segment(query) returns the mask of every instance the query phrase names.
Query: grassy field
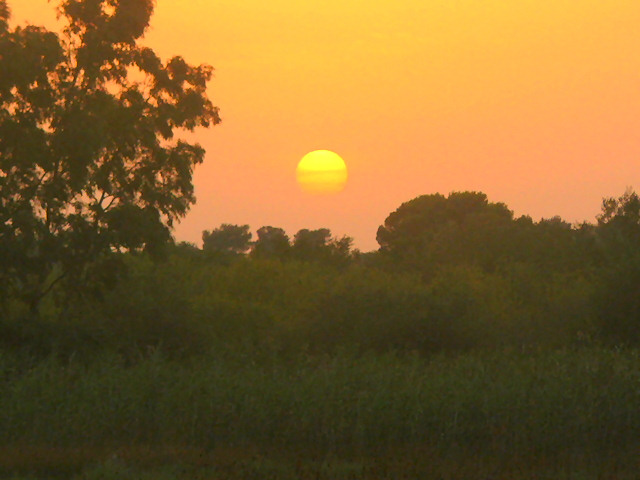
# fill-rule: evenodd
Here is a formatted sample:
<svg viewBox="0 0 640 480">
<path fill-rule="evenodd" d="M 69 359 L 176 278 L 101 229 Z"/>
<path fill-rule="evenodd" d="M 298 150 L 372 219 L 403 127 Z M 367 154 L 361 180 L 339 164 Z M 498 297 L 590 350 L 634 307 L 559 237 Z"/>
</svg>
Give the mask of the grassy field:
<svg viewBox="0 0 640 480">
<path fill-rule="evenodd" d="M 186 362 L 168 361 L 155 353 L 130 365 L 116 356 L 102 358 L 88 365 L 78 362 L 29 362 L 6 355 L 0 358 L 0 472 L 7 478 L 206 478 L 403 478 L 506 478 L 613 478 L 637 478 L 640 440 L 640 353 L 636 350 L 586 349 L 549 352 L 473 354 L 429 358 L 387 355 L 355 356 L 347 354 L 289 359 L 226 358 L 209 354 Z"/>
</svg>

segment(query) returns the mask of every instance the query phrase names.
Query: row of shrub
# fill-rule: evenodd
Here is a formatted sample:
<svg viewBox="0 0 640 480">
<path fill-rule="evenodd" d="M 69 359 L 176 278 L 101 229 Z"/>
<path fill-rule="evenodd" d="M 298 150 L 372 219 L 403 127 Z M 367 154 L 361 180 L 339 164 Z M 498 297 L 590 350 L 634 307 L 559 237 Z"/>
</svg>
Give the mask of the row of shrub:
<svg viewBox="0 0 640 480">
<path fill-rule="evenodd" d="M 557 218 L 535 222 L 529 217 L 516 218 L 506 205 L 489 202 L 485 194 L 474 192 L 454 192 L 448 196 L 424 195 L 401 205 L 378 230 L 379 251 L 364 254 L 351 250 L 350 238 L 334 239 L 328 229 L 299 231 L 292 244 L 282 229 L 262 226 L 256 242 L 250 243 L 249 226 L 224 225 L 206 234 L 203 249 L 187 244 L 169 244 L 164 260 L 141 253 L 112 254 L 87 270 L 84 285 L 49 279 L 54 289 L 35 303 L 26 292 L 0 295 L 0 346 L 28 350 L 35 355 L 85 355 L 97 350 L 125 353 L 129 358 L 158 347 L 169 354 L 183 357 L 212 350 L 294 353 L 301 351 L 324 353 L 346 348 L 361 351 L 465 351 L 473 348 L 564 346 L 593 342 L 640 344 L 640 197 L 633 192 L 605 201 L 598 225 L 573 226 Z"/>
<path fill-rule="evenodd" d="M 155 262 L 143 256 L 128 256 L 129 275 L 101 298 L 75 302 L 63 312 L 51 305 L 39 318 L 26 321 L 18 315 L 3 318 L 1 342 L 8 348 L 26 349 L 32 354 L 43 357 L 55 352 L 64 355 L 91 355 L 98 351 L 118 352 L 132 358 L 152 349 L 160 349 L 171 356 L 186 357 L 210 351 L 293 354 L 297 352 L 327 353 L 343 349 L 380 352 L 395 351 L 415 351 L 429 354 L 440 351 L 462 351 L 477 348 L 564 346 L 590 342 L 599 337 L 594 306 L 594 282 L 585 275 L 570 273 L 541 278 L 525 265 L 515 265 L 508 271 L 488 273 L 472 266 L 453 266 L 441 269 L 427 281 L 415 273 L 388 271 L 353 260 L 349 266 L 337 267 L 315 262 L 239 258 L 221 263 L 174 253 L 166 262 Z"/>
</svg>

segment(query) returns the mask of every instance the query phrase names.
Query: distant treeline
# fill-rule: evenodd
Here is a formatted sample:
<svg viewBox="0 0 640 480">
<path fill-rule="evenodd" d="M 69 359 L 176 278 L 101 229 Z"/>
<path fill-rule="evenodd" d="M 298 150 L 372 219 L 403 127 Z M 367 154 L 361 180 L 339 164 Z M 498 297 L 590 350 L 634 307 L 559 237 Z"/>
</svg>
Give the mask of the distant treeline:
<svg viewBox="0 0 640 480">
<path fill-rule="evenodd" d="M 107 349 L 131 357 L 156 349 L 181 357 L 212 350 L 270 355 L 347 351 L 410 351 L 422 354 L 492 348 L 537 348 L 594 344 L 638 344 L 640 340 L 640 197 L 630 190 L 619 198 L 605 199 L 596 224 L 572 225 L 557 217 L 536 222 L 525 216 L 516 218 L 506 204 L 489 202 L 484 193 L 471 192 L 425 195 L 406 202 L 389 215 L 377 233 L 380 250 L 364 253 L 353 249 L 350 237 L 334 238 L 329 229 L 299 230 L 291 240 L 282 228 L 264 226 L 253 240 L 249 225 L 223 225 L 203 233 L 203 248 L 187 243 L 168 243 L 162 253 L 115 253 L 70 291 L 68 284 L 54 285 L 35 310 L 23 298 L 4 291 L 0 340 L 4 348 L 26 350 L 36 355 L 87 355 Z"/>
</svg>

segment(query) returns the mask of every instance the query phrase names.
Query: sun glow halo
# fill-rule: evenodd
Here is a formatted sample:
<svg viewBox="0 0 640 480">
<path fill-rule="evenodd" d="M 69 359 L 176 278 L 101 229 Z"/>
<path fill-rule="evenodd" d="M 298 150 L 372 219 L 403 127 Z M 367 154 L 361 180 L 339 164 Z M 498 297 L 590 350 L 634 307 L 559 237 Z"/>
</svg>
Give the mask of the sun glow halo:
<svg viewBox="0 0 640 480">
<path fill-rule="evenodd" d="M 298 183 L 303 190 L 310 193 L 322 194 L 325 193 L 337 193 L 344 189 L 348 176 L 346 164 L 342 158 L 334 152 L 326 150 L 316 150 L 305 155 L 298 164 L 296 174 Z"/>
</svg>

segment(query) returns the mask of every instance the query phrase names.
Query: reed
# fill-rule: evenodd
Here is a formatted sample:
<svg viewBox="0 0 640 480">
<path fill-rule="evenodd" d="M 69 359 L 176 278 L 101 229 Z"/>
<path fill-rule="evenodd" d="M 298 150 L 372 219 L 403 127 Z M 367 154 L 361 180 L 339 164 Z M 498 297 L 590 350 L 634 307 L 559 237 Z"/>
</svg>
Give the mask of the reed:
<svg viewBox="0 0 640 480">
<path fill-rule="evenodd" d="M 415 355 L 351 355 L 345 352 L 330 356 L 261 360 L 208 355 L 181 362 L 166 359 L 157 353 L 130 365 L 117 356 L 104 356 L 89 364 L 51 360 L 37 363 L 25 371 L 18 371 L 10 357 L 0 357 L 0 438 L 2 453 L 18 446 L 42 446 L 38 463 L 47 466 L 47 446 L 52 466 L 60 470 L 60 451 L 77 452 L 66 459 L 76 470 L 104 460 L 114 446 L 141 445 L 178 452 L 169 463 L 198 464 L 195 460 L 220 451 L 266 451 L 299 452 L 298 458 L 386 458 L 426 449 L 434 459 L 450 458 L 450 463 L 464 465 L 467 458 L 485 458 L 490 465 L 517 458 L 519 462 L 579 469 L 587 463 L 611 459 L 613 450 L 629 452 L 638 447 L 640 424 L 640 353 L 636 350 L 621 350 L 590 347 L 576 350 L 541 351 L 536 353 L 503 352 L 426 358 Z M 34 460 L 5 454 L 0 456 L 0 466 L 4 472 L 22 471 Z"/>
</svg>

